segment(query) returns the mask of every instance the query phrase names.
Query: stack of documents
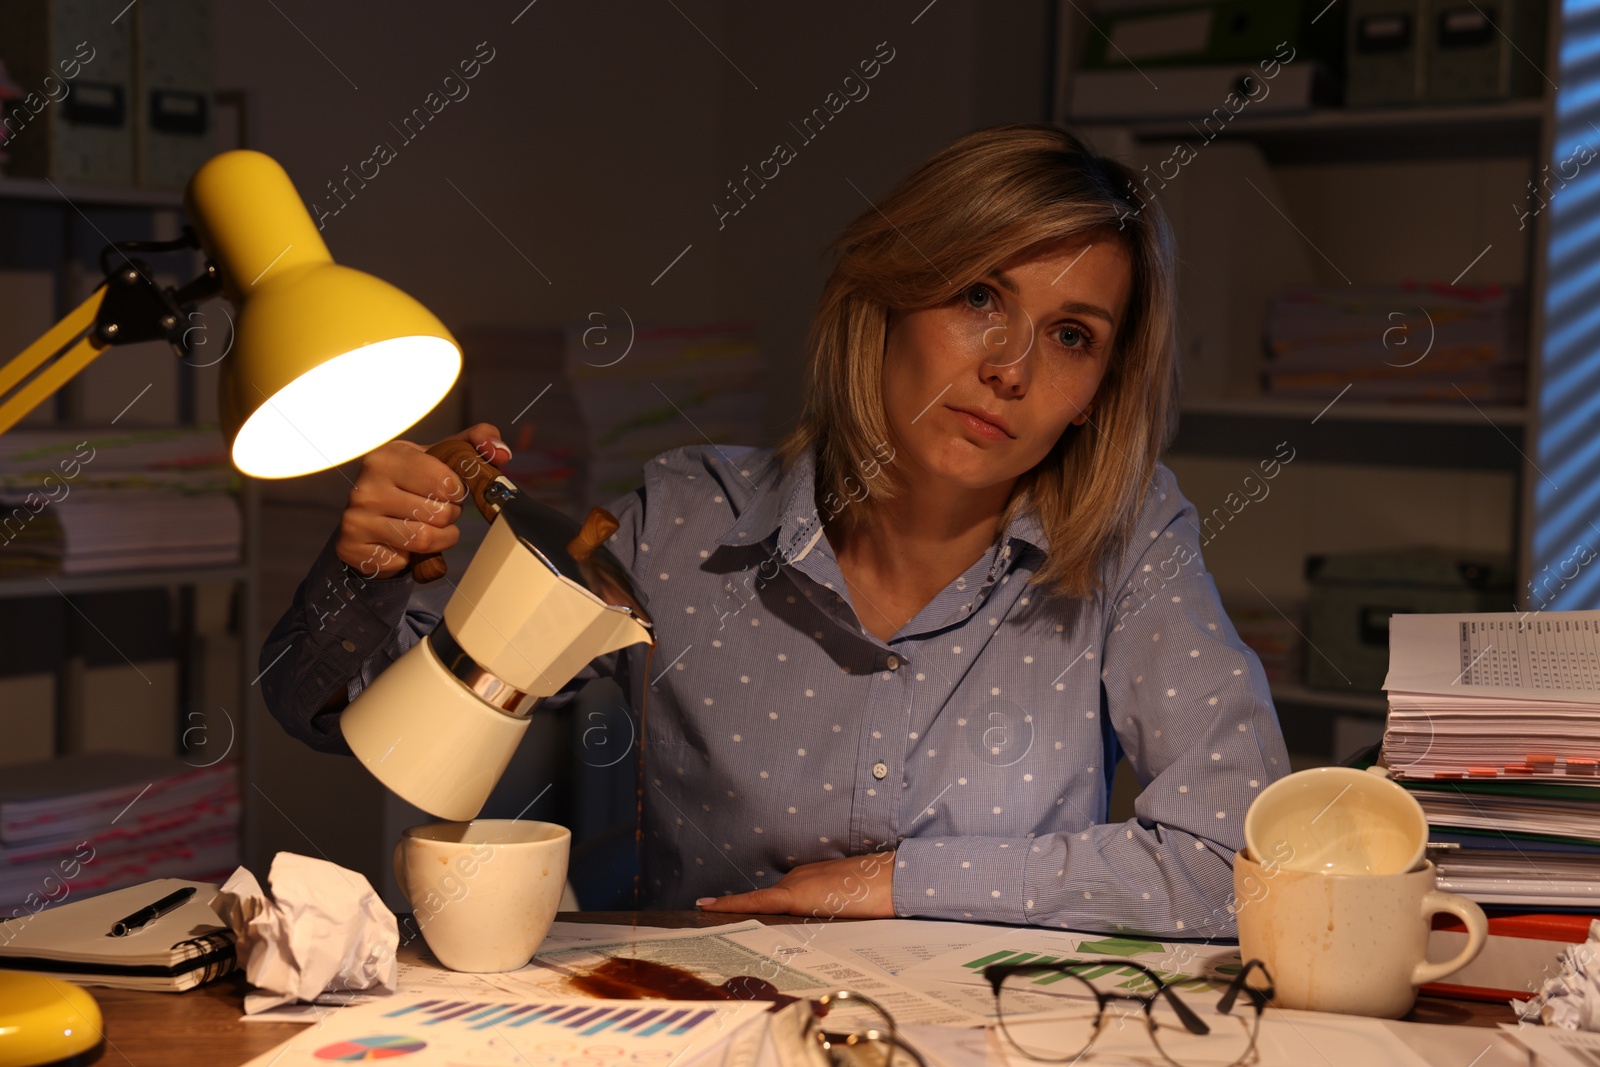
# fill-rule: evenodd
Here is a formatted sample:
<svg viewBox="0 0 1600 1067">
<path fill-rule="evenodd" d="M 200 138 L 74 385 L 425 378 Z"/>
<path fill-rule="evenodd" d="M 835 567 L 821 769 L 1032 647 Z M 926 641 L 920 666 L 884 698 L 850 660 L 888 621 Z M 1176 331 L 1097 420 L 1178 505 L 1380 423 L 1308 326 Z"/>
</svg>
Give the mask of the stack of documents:
<svg viewBox="0 0 1600 1067">
<path fill-rule="evenodd" d="M 903 920 L 852 921 L 813 917 L 800 924 L 767 926 L 750 921 L 709 929 L 684 930 L 558 922 L 530 965 L 514 972 L 474 975 L 446 971 L 410 945 L 400 949 L 399 992 L 389 996 L 342 996 L 330 1006 L 270 1010 L 249 1019 L 318 1022 L 245 1067 L 281 1067 L 405 1055 L 416 1066 L 468 1063 L 500 1067 L 571 1063 L 654 1063 L 688 1067 L 780 1064 L 806 1067 L 827 1062 L 806 1041 L 804 1024 L 811 999 L 843 987 L 862 992 L 889 1009 L 901 1035 L 931 1067 L 974 1067 L 997 1063 L 1027 1063 L 995 1032 L 995 997 L 981 971 L 989 963 L 1079 959 L 1107 961 L 1085 972 L 1098 988 L 1115 994 L 1152 988 L 1133 962 L 1155 969 L 1202 1017 L 1211 1012 L 1240 964 L 1237 946 L 1209 943 L 1173 944 L 1139 938 L 977 924 Z M 1371 1067 L 1422 1067 L 1425 1063 L 1384 1020 L 1269 1009 L 1260 1026 L 1257 1067 Z M 593 998 L 580 987 L 589 972 L 619 959 L 640 959 L 681 969 L 710 984 L 757 976 L 784 996 L 800 998 L 775 1012 L 764 1001 Z M 1105 1026 L 1087 1063 L 1149 1063 L 1160 1059 L 1144 1025 Z M 1040 990 L 1050 991 L 1049 976 L 1040 976 Z"/>
<path fill-rule="evenodd" d="M 1393 616 L 1390 627 L 1389 714 L 1382 759 L 1395 779 L 1412 791 L 1429 818 L 1441 887 L 1487 904 L 1600 909 L 1600 676 L 1600 611 Z"/>
<path fill-rule="evenodd" d="M 1276 294 L 1270 303 L 1267 324 L 1268 359 L 1264 369 L 1265 389 L 1271 395 L 1298 398 L 1331 398 L 1355 383 L 1357 397 L 1368 400 L 1461 402 L 1463 394 L 1477 403 L 1522 404 L 1525 376 L 1524 330 L 1514 295 L 1502 286 L 1467 287 L 1403 285 L 1332 289 L 1291 289 Z"/>
<path fill-rule="evenodd" d="M 184 877 L 220 881 L 238 865 L 238 802 L 235 765 L 227 762 L 199 769 L 176 759 L 124 753 L 95 753 L 8 767 L 0 778 L 0 916 L 33 915 L 56 905 L 162 877 Z"/>
<path fill-rule="evenodd" d="M 0 440 L 0 577 L 40 574 L 88 574 L 149 568 L 219 566 L 238 561 L 242 526 L 224 444 L 216 428 L 172 428 L 125 432 L 14 430 Z"/>
</svg>

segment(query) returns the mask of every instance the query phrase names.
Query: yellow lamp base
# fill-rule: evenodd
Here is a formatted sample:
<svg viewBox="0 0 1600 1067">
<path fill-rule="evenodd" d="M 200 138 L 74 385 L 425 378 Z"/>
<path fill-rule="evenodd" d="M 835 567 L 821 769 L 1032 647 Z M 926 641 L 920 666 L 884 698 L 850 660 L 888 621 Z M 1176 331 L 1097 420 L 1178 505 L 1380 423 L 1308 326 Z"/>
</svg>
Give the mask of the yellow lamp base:
<svg viewBox="0 0 1600 1067">
<path fill-rule="evenodd" d="M 86 990 L 70 982 L 38 974 L 0 970 L 0 1067 L 76 1067 L 97 1061 L 103 1049 L 103 1021 L 97 1002 Z"/>
</svg>

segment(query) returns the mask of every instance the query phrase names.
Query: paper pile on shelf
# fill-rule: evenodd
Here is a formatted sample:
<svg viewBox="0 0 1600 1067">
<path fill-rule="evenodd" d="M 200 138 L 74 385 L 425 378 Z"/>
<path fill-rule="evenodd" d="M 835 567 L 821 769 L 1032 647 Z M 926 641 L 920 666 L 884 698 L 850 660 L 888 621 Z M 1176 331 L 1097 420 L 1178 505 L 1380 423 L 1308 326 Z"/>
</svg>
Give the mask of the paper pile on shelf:
<svg viewBox="0 0 1600 1067">
<path fill-rule="evenodd" d="M 1429 402 L 1521 405 L 1525 398 L 1526 329 L 1517 294 L 1500 285 L 1477 287 L 1409 284 L 1335 289 L 1294 288 L 1278 292 L 1270 301 L 1266 327 L 1267 358 L 1263 368 L 1263 387 L 1269 395 L 1303 399 L 1333 398 L 1352 385 L 1352 400 Z"/>
<path fill-rule="evenodd" d="M 1381 758 L 1394 778 L 1412 791 L 1428 816 L 1441 887 L 1484 903 L 1515 906 L 1600 909 L 1600 620 L 1600 611 L 1449 615 L 1395 615 L 1390 622 L 1389 714 Z"/>
<path fill-rule="evenodd" d="M 0 438 L 0 578 L 37 574 L 89 574 L 152 568 L 222 566 L 238 561 L 242 537 L 242 524 L 224 444 L 215 428 L 172 428 L 124 432 L 85 430 L 14 430 Z"/>
<path fill-rule="evenodd" d="M 689 444 L 754 445 L 764 440 L 763 367 L 752 324 L 729 324 L 700 327 L 662 327 L 632 331 L 629 337 L 615 336 L 603 347 L 595 346 L 591 328 L 574 328 L 568 335 L 566 369 L 587 427 L 591 450 L 584 499 L 604 503 L 639 486 L 641 466 L 662 451 Z"/>
<path fill-rule="evenodd" d="M 93 753 L 8 767 L 0 781 L 0 916 L 25 915 L 59 903 L 169 876 L 221 882 L 238 864 L 238 801 L 235 764 L 225 762 L 198 768 L 176 759 L 120 753 Z"/>
</svg>

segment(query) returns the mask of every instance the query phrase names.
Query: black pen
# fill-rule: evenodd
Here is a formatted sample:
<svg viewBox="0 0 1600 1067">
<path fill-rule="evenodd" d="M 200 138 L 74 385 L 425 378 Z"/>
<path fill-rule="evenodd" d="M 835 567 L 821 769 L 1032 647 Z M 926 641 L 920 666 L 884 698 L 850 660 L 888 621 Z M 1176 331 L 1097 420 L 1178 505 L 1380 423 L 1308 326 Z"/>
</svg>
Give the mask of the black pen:
<svg viewBox="0 0 1600 1067">
<path fill-rule="evenodd" d="M 190 886 L 178 890 L 150 905 L 135 912 L 114 924 L 108 936 L 123 936 L 134 930 L 142 927 L 157 918 L 175 909 L 184 903 L 197 892 L 196 887 Z"/>
</svg>

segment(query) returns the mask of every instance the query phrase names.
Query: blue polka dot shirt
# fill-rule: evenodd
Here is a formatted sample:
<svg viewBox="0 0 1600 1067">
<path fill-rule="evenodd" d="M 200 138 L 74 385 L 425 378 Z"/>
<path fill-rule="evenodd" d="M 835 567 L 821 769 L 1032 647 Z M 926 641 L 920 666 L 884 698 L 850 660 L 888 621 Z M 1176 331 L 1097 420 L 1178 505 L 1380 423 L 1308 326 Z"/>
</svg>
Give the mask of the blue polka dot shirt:
<svg viewBox="0 0 1600 1067">
<path fill-rule="evenodd" d="M 1026 511 L 1010 522 L 990 549 L 886 642 L 864 631 L 823 528 L 809 458 L 784 471 L 766 450 L 704 446 L 673 450 L 646 464 L 642 488 L 611 505 L 622 526 L 608 544 L 645 591 L 658 638 L 652 659 L 642 645 L 599 659 L 546 707 L 558 707 L 588 677 L 613 674 L 638 705 L 649 687 L 645 730 L 644 879 L 655 907 L 688 908 L 695 899 L 769 886 L 801 863 L 876 853 L 893 865 L 897 915 L 1147 933 L 1173 938 L 1233 935 L 1231 857 L 1243 844 L 1243 815 L 1255 794 L 1290 768 L 1263 671 L 1229 622 L 1201 558 L 1196 513 L 1166 468 L 1158 465 L 1129 551 L 1106 572 L 1105 593 L 1087 600 L 1063 597 L 1029 581 L 1050 546 L 1040 523 Z M 266 703 L 290 732 L 324 751 L 347 751 L 327 699 L 343 686 L 349 698 L 440 622 L 449 583 L 418 587 L 408 575 L 366 581 L 336 558 L 331 539 L 260 653 Z M 1125 754 L 1142 788 L 1131 820 L 1107 823 L 1112 772 Z M 851 503 L 828 499 L 822 515 Z"/>
</svg>

